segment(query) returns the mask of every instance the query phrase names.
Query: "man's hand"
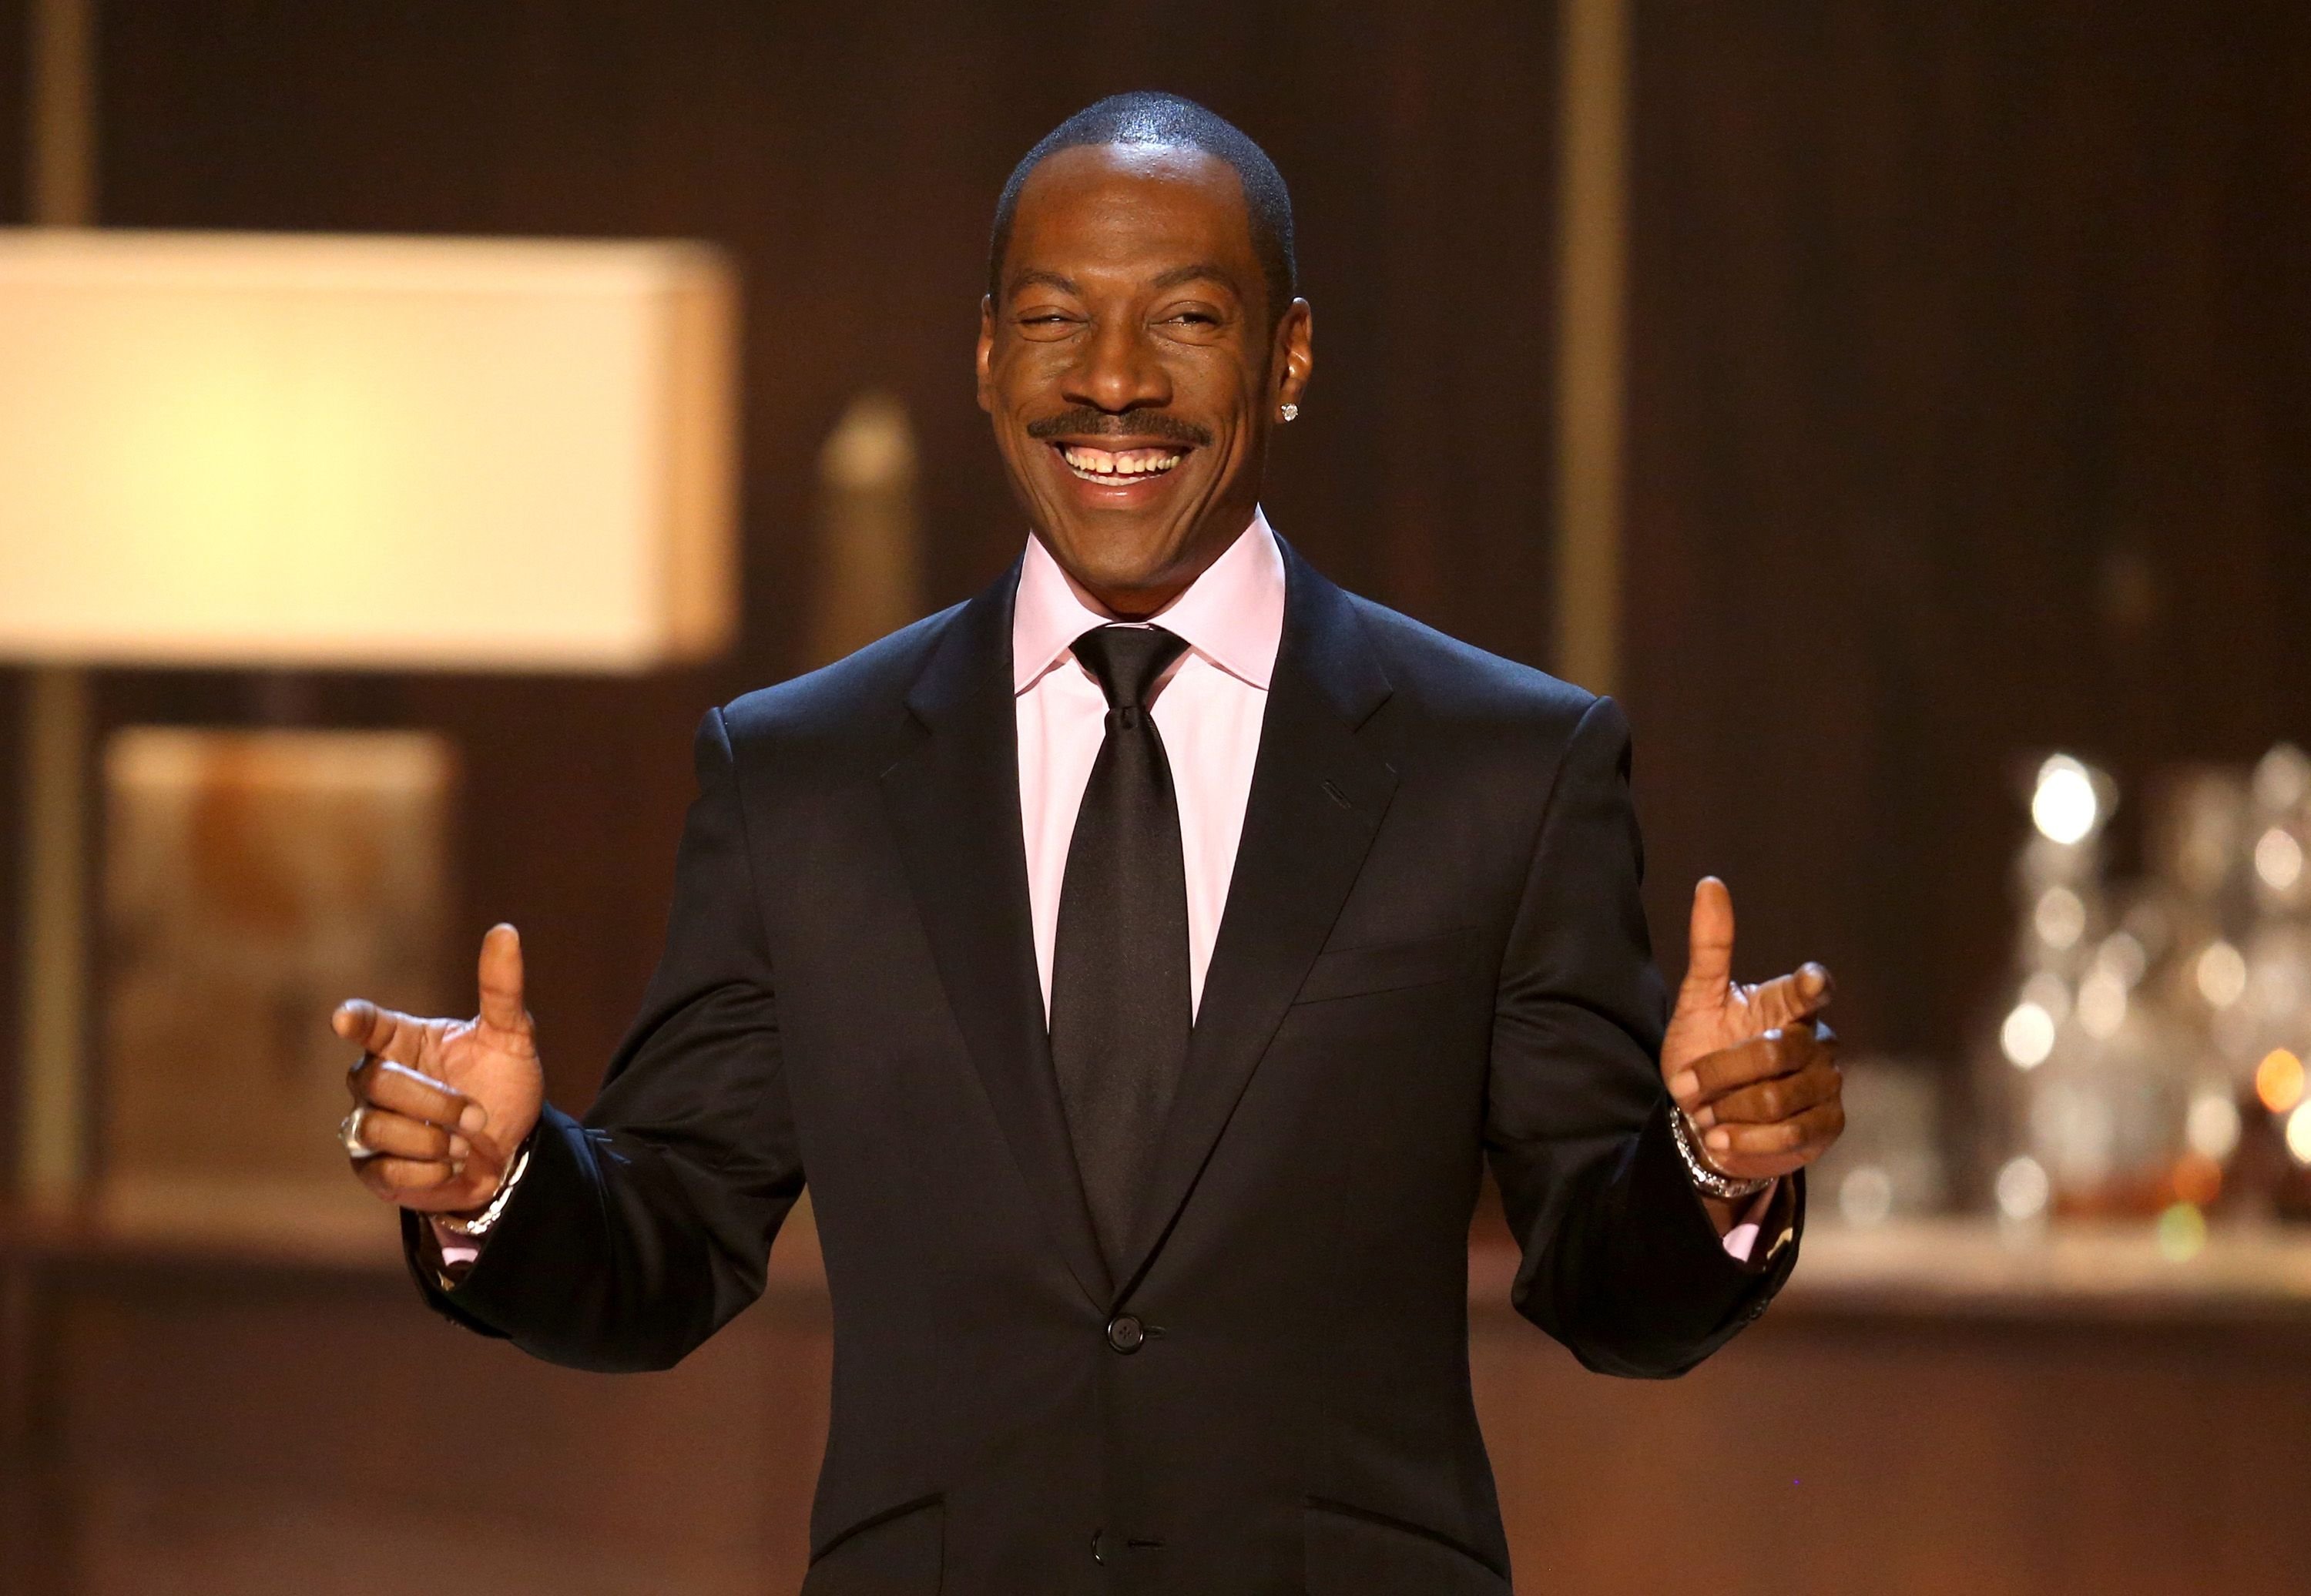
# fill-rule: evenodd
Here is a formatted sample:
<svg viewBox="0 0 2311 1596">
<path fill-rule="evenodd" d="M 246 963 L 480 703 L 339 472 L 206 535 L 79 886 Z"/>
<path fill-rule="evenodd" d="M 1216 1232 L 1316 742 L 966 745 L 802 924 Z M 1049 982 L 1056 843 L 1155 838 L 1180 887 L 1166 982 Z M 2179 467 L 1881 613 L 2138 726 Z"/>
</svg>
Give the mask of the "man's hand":
<svg viewBox="0 0 2311 1596">
<path fill-rule="evenodd" d="M 464 1213 L 484 1208 L 498 1189 L 508 1162 L 536 1124 L 543 1103 L 543 1082 L 531 1019 L 523 1004 L 523 967 L 519 936 L 512 925 L 501 924 L 486 934 L 479 957 L 480 1010 L 473 1020 L 422 1019 L 379 1008 L 366 1000 L 353 999 L 336 1009 L 331 1023 L 337 1036 L 361 1046 L 364 1054 L 347 1077 L 353 1102 L 362 1110 L 359 1138 L 379 1155 L 353 1161 L 355 1175 L 379 1198 L 405 1208 L 429 1212 Z"/>
<path fill-rule="evenodd" d="M 1812 962 L 1762 985 L 1743 985 L 1731 977 L 1735 924 L 1730 894 L 1722 880 L 1705 876 L 1696 886 L 1692 913 L 1688 969 L 1664 1042 L 1661 1065 L 1670 1094 L 1701 1132 L 1701 1153 L 1711 1166 L 1735 1180 L 1784 1175 L 1814 1161 L 1836 1141 L 1844 1124 L 1834 1035 L 1815 1019 L 1830 1000 L 1834 985 L 1827 969 Z"/>
</svg>

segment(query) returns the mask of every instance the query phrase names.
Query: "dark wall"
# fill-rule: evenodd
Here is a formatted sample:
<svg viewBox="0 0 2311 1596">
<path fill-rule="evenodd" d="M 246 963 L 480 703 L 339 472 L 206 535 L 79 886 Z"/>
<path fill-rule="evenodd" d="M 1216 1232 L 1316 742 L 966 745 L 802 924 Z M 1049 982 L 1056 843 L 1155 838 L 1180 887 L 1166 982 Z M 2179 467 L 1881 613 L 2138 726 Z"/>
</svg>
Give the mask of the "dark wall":
<svg viewBox="0 0 2311 1596">
<path fill-rule="evenodd" d="M 27 0 L 0 0 L 0 226 L 22 222 L 28 202 L 29 40 Z"/>
<path fill-rule="evenodd" d="M 510 917 L 528 932 L 558 1096 L 581 1100 L 637 997 L 658 939 L 674 839 L 689 791 L 688 735 L 704 705 L 792 669 L 813 575 L 807 537 L 815 451 L 848 398 L 870 385 L 899 393 L 919 426 L 936 601 L 973 592 L 1009 562 L 1024 536 L 971 396 L 969 367 L 991 203 L 1013 161 L 1052 123 L 1102 92 L 1157 84 L 1203 98 L 1264 140 L 1296 187 L 1305 289 L 1318 307 L 1319 372 L 1306 416 L 1282 438 L 1269 501 L 1278 526 L 1343 580 L 1497 649 L 1538 661 L 1548 641 L 1552 22 L 1548 7 L 1470 3 L 1430 7 L 1200 4 L 1100 22 L 1077 6 L 659 4 L 116 4 L 104 7 L 102 214 L 117 225 L 703 236 L 736 252 L 746 289 L 746 641 L 728 666 L 632 685 L 445 680 L 362 690 L 324 684 L 324 713 L 444 726 L 467 757 L 468 929 Z M 113 716 L 235 713 L 231 683 L 116 677 Z"/>
<path fill-rule="evenodd" d="M 2311 740 L 2311 666 L 2302 625 L 2311 574 L 2311 10 L 2286 3 L 2111 6 L 2066 0 L 1924 6 L 1872 0 L 1834 6 L 1644 4 L 1636 14 L 1629 684 L 1654 864 L 1654 920 L 1674 956 L 1691 876 L 1715 868 L 1733 884 L 1754 969 L 1814 954 L 1842 972 L 1846 1030 L 1875 1044 L 1948 1052 L 1968 1026 L 2010 946 L 2006 871 L 2024 826 L 2019 773 L 2058 746 L 2108 763 L 2124 786 L 2121 820 L 2140 821 L 2148 772 L 2171 760 L 2249 760 L 2280 736 Z"/>
<path fill-rule="evenodd" d="M 2140 817 L 2145 772 L 2177 757 L 2246 758 L 2276 736 L 2311 737 L 2311 687 L 2290 604 L 2308 549 L 2311 22 L 2278 0 L 2113 9 L 2071 0 L 1923 8 L 1872 0 L 1842 7 L 1636 7 L 1626 672 L 1664 962 L 1681 961 L 1684 894 L 1705 868 L 1732 879 L 1752 973 L 1810 954 L 1838 967 L 1845 1030 L 1863 1044 L 1950 1052 L 2003 955 L 2016 769 L 2056 745 L 2111 763 Z M 1202 96 L 1264 139 L 1295 182 L 1321 363 L 1307 416 L 1282 437 L 1269 501 L 1281 528 L 1342 580 L 1492 648 L 1545 661 L 1549 609 L 1554 8 L 1525 5 L 1182 5 L 1121 41 L 1075 6 L 609 4 L 115 3 L 101 6 L 101 214 L 117 224 L 706 236 L 734 250 L 748 284 L 746 641 L 728 664 L 634 683 L 335 679 L 312 687 L 320 719 L 440 725 L 466 752 L 467 929 L 512 917 L 528 932 L 560 1096 L 583 1099 L 653 956 L 700 708 L 791 668 L 812 589 L 810 461 L 843 403 L 869 385 L 899 392 L 920 430 L 935 600 L 962 597 L 1002 566 L 1020 536 L 967 386 L 988 207 L 1011 160 L 1047 126 L 1098 92 L 1156 83 Z M 106 718 L 243 719 L 255 695 L 234 676 L 111 676 Z M 23 0 L 0 0 L 0 96 L 19 92 Z M 0 160 L 0 206 L 22 188 L 14 158 Z M 22 136 L 19 115 L 0 117 L 0 157 Z"/>
<path fill-rule="evenodd" d="M 13 841 L 21 834 L 21 741 L 20 677 L 16 672 L 0 672 L 0 1179 L 12 1179 L 17 1142 L 13 1060 L 19 1049 L 18 909 L 22 850 Z M 22 223 L 27 205 L 28 39 L 26 0 L 0 0 L 0 226 Z"/>
</svg>

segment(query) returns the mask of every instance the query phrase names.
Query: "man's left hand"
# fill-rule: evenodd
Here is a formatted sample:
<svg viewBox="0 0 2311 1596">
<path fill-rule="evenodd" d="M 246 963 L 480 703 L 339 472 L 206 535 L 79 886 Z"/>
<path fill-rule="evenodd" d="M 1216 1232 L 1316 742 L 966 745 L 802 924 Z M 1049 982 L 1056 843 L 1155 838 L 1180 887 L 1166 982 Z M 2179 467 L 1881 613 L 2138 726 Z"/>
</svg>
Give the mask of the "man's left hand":
<svg viewBox="0 0 2311 1596">
<path fill-rule="evenodd" d="M 1670 1092 L 1700 1133 L 1700 1151 L 1709 1166 L 1734 1180 L 1786 1175 L 1818 1159 L 1842 1133 L 1844 1121 L 1834 1034 L 1818 1018 L 1834 992 L 1829 972 L 1811 962 L 1771 981 L 1748 986 L 1731 978 L 1734 927 L 1731 896 L 1722 881 L 1707 876 L 1696 886 L 1688 969 L 1664 1042 L 1661 1064 Z"/>
</svg>

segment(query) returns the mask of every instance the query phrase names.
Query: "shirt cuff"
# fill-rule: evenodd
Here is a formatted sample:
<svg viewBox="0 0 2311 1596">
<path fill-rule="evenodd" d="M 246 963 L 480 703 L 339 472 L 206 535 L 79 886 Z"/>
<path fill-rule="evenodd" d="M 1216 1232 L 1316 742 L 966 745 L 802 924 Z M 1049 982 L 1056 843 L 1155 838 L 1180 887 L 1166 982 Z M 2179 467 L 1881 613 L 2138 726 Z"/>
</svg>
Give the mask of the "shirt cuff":
<svg viewBox="0 0 2311 1596">
<path fill-rule="evenodd" d="M 1764 1219 L 1778 1190 L 1778 1180 L 1768 1184 L 1754 1195 L 1741 1219 L 1728 1230 L 1722 1238 L 1722 1243 L 1727 1254 L 1738 1262 L 1748 1263 L 1751 1260 Z"/>
<path fill-rule="evenodd" d="M 476 1260 L 486 1238 L 449 1226 L 439 1216 L 428 1216 L 427 1225 L 437 1255 L 434 1269 L 437 1283 L 444 1292 L 454 1290 L 464 1274 Z M 512 1168 L 492 1199 L 490 1218 L 503 1208 L 526 1173 L 528 1161 L 526 1151 L 517 1154 Z"/>
<path fill-rule="evenodd" d="M 473 1238 L 450 1230 L 435 1218 L 429 1217 L 429 1223 L 443 1269 L 462 1269 L 478 1257 L 481 1244 Z M 1756 1225 L 1744 1226 L 1754 1236 Z M 1746 1250 L 1736 1256 L 1746 1257 Z M 1727 1239 L 1730 1249 L 1731 1235 Z"/>
</svg>

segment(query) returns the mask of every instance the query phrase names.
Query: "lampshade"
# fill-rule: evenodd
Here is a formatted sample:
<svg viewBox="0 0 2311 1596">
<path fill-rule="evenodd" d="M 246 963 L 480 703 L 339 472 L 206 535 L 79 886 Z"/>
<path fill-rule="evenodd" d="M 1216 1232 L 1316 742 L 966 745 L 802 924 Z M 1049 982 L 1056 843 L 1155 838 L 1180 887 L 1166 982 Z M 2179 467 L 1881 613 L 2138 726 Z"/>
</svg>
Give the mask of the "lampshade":
<svg viewBox="0 0 2311 1596">
<path fill-rule="evenodd" d="M 690 245 L 0 229 L 0 658 L 57 662 L 616 672 L 710 654 L 726 643 L 734 623 L 735 282 L 717 253 Z"/>
</svg>

